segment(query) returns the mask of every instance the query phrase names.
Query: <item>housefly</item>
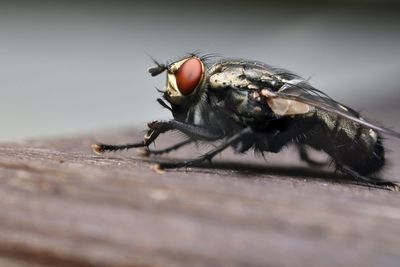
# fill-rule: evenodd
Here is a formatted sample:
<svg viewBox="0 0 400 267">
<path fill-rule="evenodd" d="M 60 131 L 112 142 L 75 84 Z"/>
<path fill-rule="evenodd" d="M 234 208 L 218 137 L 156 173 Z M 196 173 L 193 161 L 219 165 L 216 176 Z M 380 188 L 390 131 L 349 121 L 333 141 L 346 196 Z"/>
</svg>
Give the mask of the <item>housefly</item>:
<svg viewBox="0 0 400 267">
<path fill-rule="evenodd" d="M 156 65 L 148 70 L 152 77 L 166 72 L 167 80 L 165 89 L 157 100 L 161 105 L 172 113 L 173 119 L 166 121 L 155 121 L 148 123 L 148 130 L 142 142 L 131 144 L 119 145 L 96 144 L 91 147 L 97 153 L 142 147 L 146 147 L 149 154 L 160 154 L 168 152 L 197 141 L 214 142 L 218 144 L 215 148 L 197 158 L 169 163 L 160 163 L 159 168 L 178 168 L 208 161 L 228 147 L 232 147 L 235 152 L 242 153 L 252 149 L 258 152 L 278 152 L 289 143 L 295 143 L 299 150 L 301 159 L 314 167 L 320 164 L 309 157 L 307 148 L 312 148 L 326 153 L 330 158 L 337 171 L 352 177 L 355 181 L 393 189 L 399 188 L 395 183 L 378 178 L 376 174 L 383 168 L 385 161 L 382 133 L 400 138 L 400 133 L 369 122 L 361 117 L 355 110 L 336 101 L 321 91 L 313 87 L 307 80 L 285 69 L 271 66 L 257 61 L 242 59 L 220 58 L 216 59 L 207 55 L 203 56 L 194 53 L 163 64 L 154 61 Z M 160 134 L 174 130 L 183 133 L 188 139 L 162 150 L 151 150 L 147 148 Z"/>
</svg>

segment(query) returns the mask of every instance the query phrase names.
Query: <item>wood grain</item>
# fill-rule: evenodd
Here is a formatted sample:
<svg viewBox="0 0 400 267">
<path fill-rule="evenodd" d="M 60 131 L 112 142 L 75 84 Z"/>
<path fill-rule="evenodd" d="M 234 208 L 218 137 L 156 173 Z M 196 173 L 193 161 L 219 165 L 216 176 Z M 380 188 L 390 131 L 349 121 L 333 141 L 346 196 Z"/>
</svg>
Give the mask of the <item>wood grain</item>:
<svg viewBox="0 0 400 267">
<path fill-rule="evenodd" d="M 0 266 L 230 266 L 400 266 L 400 193 L 353 184 L 343 177 L 336 178 L 330 170 L 313 170 L 301 164 L 292 150 L 268 158 L 267 162 L 251 155 L 240 157 L 228 152 L 216 159 L 215 164 L 169 171 L 159 175 L 152 170 L 155 159 L 141 158 L 136 151 L 95 156 L 90 150 L 90 144 L 95 141 L 124 142 L 141 139 L 138 131 L 122 130 L 66 138 L 34 140 L 0 146 Z M 400 158 L 398 141 L 388 141 L 393 153 L 387 157 L 392 164 L 385 173 L 385 177 L 396 181 L 399 168 L 395 159 Z M 163 158 L 180 158 L 198 155 L 197 148 L 193 146 Z M 178 138 L 169 136 L 160 141 L 158 148 Z M 208 147 L 199 147 L 201 152 Z"/>
</svg>

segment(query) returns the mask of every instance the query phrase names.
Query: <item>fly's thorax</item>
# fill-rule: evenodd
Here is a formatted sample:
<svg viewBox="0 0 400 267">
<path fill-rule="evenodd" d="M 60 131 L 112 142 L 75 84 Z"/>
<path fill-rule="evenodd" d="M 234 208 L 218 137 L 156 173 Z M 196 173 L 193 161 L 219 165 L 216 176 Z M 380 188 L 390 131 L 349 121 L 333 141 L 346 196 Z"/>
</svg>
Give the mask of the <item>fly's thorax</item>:
<svg viewBox="0 0 400 267">
<path fill-rule="evenodd" d="M 198 102 L 204 90 L 206 79 L 206 70 L 203 62 L 199 58 L 195 57 L 189 57 L 170 64 L 169 64 L 168 68 L 166 89 L 164 94 L 164 98 L 171 103 L 175 105 L 182 106 L 190 105 L 194 104 Z"/>
<path fill-rule="evenodd" d="M 245 88 L 249 86 L 250 82 L 247 80 L 242 78 L 242 70 L 238 68 L 234 68 L 230 69 L 221 69 L 221 71 L 214 73 L 210 76 L 209 82 L 211 87 L 215 89 L 221 89 L 229 87 L 241 88 Z"/>
<path fill-rule="evenodd" d="M 265 115 L 263 113 L 267 110 L 277 116 L 313 116 L 314 108 L 309 105 L 293 100 L 279 97 L 276 92 L 282 89 L 283 80 L 267 71 L 259 68 L 257 65 L 241 62 L 233 62 L 229 63 L 225 62 L 224 64 L 217 64 L 210 69 L 209 85 L 210 89 L 216 93 L 228 90 L 244 90 L 246 97 L 250 96 L 249 102 L 244 101 L 243 94 L 236 94 L 236 99 L 241 101 L 233 101 L 242 103 L 238 107 L 242 114 L 251 113 L 256 117 Z M 249 107 L 248 103 L 252 104 Z"/>
</svg>

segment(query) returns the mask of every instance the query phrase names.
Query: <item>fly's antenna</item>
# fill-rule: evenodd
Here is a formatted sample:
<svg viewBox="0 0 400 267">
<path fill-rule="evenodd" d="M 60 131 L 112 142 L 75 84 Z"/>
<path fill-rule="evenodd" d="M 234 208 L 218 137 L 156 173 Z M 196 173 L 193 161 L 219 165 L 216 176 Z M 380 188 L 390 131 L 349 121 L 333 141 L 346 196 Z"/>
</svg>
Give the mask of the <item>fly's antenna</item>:
<svg viewBox="0 0 400 267">
<path fill-rule="evenodd" d="M 151 75 L 153 77 L 158 75 L 165 71 L 167 68 L 168 67 L 164 64 L 160 63 L 152 57 L 150 55 L 151 60 L 157 65 L 154 67 L 149 68 L 148 71 Z"/>
</svg>

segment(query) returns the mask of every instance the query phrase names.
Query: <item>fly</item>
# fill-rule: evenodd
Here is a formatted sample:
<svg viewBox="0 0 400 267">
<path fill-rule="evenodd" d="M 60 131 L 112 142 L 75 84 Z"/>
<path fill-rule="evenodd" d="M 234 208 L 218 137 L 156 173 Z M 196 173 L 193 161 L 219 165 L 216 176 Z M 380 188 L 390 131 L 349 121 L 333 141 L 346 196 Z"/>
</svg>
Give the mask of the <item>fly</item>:
<svg viewBox="0 0 400 267">
<path fill-rule="evenodd" d="M 160 163 L 159 168 L 176 168 L 194 165 L 206 161 L 211 161 L 213 157 L 230 146 L 238 153 L 243 153 L 251 149 L 262 153 L 267 152 L 277 153 L 290 143 L 295 143 L 299 151 L 301 159 L 312 166 L 324 165 L 313 160 L 308 155 L 308 148 L 324 151 L 330 158 L 337 171 L 352 177 L 355 181 L 397 190 L 399 188 L 395 183 L 378 178 L 376 174 L 382 169 L 385 163 L 385 151 L 382 141 L 382 133 L 400 138 L 400 133 L 369 122 L 361 117 L 358 112 L 336 101 L 321 91 L 315 88 L 305 79 L 283 68 L 277 68 L 254 60 L 221 58 L 212 62 L 209 56 L 201 56 L 194 53 L 177 60 L 161 64 L 157 62 L 155 67 L 148 69 L 152 77 L 167 72 L 166 90 L 161 92 L 163 97 L 156 99 L 162 106 L 171 111 L 173 119 L 166 121 L 155 121 L 148 123 L 148 130 L 142 142 L 123 145 L 94 144 L 92 148 L 97 153 L 149 146 L 160 134 L 174 130 L 185 134 L 186 140 L 162 150 L 147 150 L 149 155 L 163 154 L 197 141 L 208 142 L 220 141 L 215 148 L 197 158 L 170 163 Z"/>
</svg>

